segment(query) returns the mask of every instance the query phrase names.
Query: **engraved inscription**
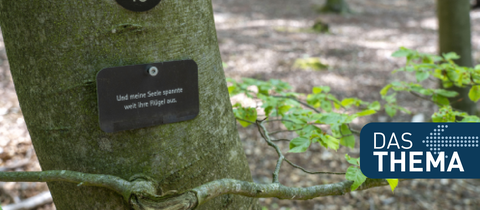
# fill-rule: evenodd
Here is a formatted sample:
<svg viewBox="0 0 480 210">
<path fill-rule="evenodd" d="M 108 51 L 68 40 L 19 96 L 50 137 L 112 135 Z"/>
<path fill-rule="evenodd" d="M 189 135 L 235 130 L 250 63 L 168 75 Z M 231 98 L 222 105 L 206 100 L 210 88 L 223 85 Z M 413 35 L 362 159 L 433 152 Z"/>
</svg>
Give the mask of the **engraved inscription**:
<svg viewBox="0 0 480 210">
<path fill-rule="evenodd" d="M 120 94 L 116 95 L 116 100 L 120 102 L 121 101 L 125 101 L 141 99 L 145 99 L 149 98 L 165 96 L 165 97 L 169 96 L 168 98 L 158 99 L 145 100 L 132 102 L 132 103 L 124 105 L 124 110 L 129 110 L 141 108 L 154 107 L 159 107 L 166 104 L 173 104 L 177 103 L 177 99 L 171 96 L 172 95 L 179 94 L 183 93 L 183 88 L 176 88 L 174 89 L 163 90 L 148 91 L 144 93 L 128 94 Z"/>
</svg>

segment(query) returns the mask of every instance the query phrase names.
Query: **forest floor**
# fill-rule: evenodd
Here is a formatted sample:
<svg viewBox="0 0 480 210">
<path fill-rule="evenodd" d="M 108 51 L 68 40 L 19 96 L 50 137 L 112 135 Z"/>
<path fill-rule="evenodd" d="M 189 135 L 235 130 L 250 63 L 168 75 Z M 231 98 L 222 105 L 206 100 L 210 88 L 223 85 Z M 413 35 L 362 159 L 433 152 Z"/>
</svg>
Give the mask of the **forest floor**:
<svg viewBox="0 0 480 210">
<path fill-rule="evenodd" d="M 347 1 L 354 13 L 346 15 L 320 14 L 315 10 L 323 4 L 324 0 L 289 1 L 285 0 L 212 0 L 219 44 L 226 76 L 236 79 L 250 77 L 263 80 L 278 79 L 290 83 L 296 92 L 309 93 L 314 86 L 329 85 L 336 98 L 357 97 L 365 101 L 381 101 L 379 90 L 391 81 L 413 81 L 415 76 L 390 72 L 405 65 L 405 60 L 391 57 L 392 52 L 402 46 L 428 53 L 437 53 L 437 26 L 434 0 L 355 0 Z M 318 198 L 306 201 L 296 201 L 273 199 L 260 199 L 260 204 L 266 209 L 329 209 L 333 210 L 362 209 L 430 209 L 480 209 L 480 180 L 418 179 L 400 183 L 393 194 L 388 186 L 336 196 Z M 2 39 L 0 40 L 0 170 L 31 171 L 40 170 L 17 100 Z M 238 126 L 254 181 L 261 183 L 271 182 L 271 174 L 275 166 L 277 155 L 260 137 L 254 126 L 243 128 Z M 308 152 L 300 154 L 286 154 L 287 158 L 311 170 L 345 172 L 349 166 L 344 157 L 345 152 L 354 157 L 359 157 L 359 140 L 357 136 L 357 147 L 353 149 L 342 147 L 337 151 L 329 150 L 317 145 L 312 146 Z M 392 119 L 383 111 L 361 120 L 355 121 L 352 126 L 359 131 L 367 122 L 401 122 L 410 121 L 414 115 L 423 114 L 427 121 L 434 110 L 434 105 L 408 94 L 399 94 L 399 104 L 411 110 L 412 114 L 401 113 Z M 280 181 L 283 185 L 301 187 L 344 181 L 344 175 L 309 175 L 285 165 L 281 169 Z M 48 189 L 44 183 L 0 183 L 0 202 L 4 205 L 30 197 Z M 480 64 L 480 27 L 480 11 L 472 11 L 472 46 L 474 62 Z M 294 63 L 297 58 L 317 58 L 329 68 L 319 71 L 295 68 Z M 317 19 L 329 25 L 330 33 L 314 33 L 310 29 Z M 36 209 L 52 210 L 56 207 L 51 203 Z M 281 143 L 282 151 L 288 151 L 288 143 Z"/>
</svg>

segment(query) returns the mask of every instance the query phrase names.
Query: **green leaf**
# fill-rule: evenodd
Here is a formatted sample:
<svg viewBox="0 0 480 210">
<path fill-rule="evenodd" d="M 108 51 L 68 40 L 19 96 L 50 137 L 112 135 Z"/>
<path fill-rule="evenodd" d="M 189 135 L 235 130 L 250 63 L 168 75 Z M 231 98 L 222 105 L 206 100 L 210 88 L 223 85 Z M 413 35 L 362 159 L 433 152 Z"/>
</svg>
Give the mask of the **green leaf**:
<svg viewBox="0 0 480 210">
<path fill-rule="evenodd" d="M 232 96 L 233 96 L 233 94 L 236 88 L 235 86 L 229 86 L 228 89 L 229 95 Z"/>
<path fill-rule="evenodd" d="M 400 106 L 396 106 L 396 108 L 408 114 L 411 114 L 411 111 L 410 111 L 405 108 Z"/>
<path fill-rule="evenodd" d="M 443 56 L 446 60 L 459 59 L 460 57 L 459 55 L 454 52 L 448 52 L 450 53 L 443 54 Z"/>
<path fill-rule="evenodd" d="M 368 109 L 374 110 L 376 111 L 380 110 L 381 106 L 379 102 L 377 101 L 372 102 L 369 106 L 368 104 Z"/>
<path fill-rule="evenodd" d="M 319 71 L 320 70 L 324 70 L 328 69 L 328 65 L 324 63 L 321 62 L 319 58 L 297 58 L 294 63 L 293 68 L 296 68 L 306 70 L 310 69 Z"/>
<path fill-rule="evenodd" d="M 407 66 L 406 68 L 405 66 L 405 71 L 410 72 L 416 71 L 415 70 L 415 68 L 411 66 Z"/>
<path fill-rule="evenodd" d="M 328 124 L 334 127 L 338 127 L 340 124 L 345 123 L 350 123 L 350 121 L 348 119 L 348 115 L 339 113 L 331 112 L 330 113 L 320 114 L 316 115 L 318 118 L 317 122 L 320 123 Z"/>
<path fill-rule="evenodd" d="M 394 94 L 391 94 L 387 96 L 383 97 L 385 98 L 383 99 L 389 103 L 395 103 L 396 101 L 396 93 L 392 93 Z"/>
<path fill-rule="evenodd" d="M 429 96 L 433 94 L 433 90 L 429 89 L 422 89 L 418 91 L 420 94 L 427 95 Z"/>
<path fill-rule="evenodd" d="M 265 115 L 268 117 L 268 115 L 269 117 L 271 113 L 273 109 L 273 107 L 272 106 L 268 106 L 264 108 Z"/>
<path fill-rule="evenodd" d="M 477 102 L 480 98 L 480 85 L 474 85 L 470 90 L 468 96 L 469 94 L 469 97 L 472 101 Z"/>
<path fill-rule="evenodd" d="M 353 98 L 346 98 L 342 100 L 341 103 L 342 106 L 347 107 L 352 104 L 355 103 L 357 103 L 355 102 L 359 99 Z"/>
<path fill-rule="evenodd" d="M 339 141 L 338 139 L 333 137 L 329 135 L 320 135 L 320 141 L 319 143 L 323 146 L 327 148 L 330 148 L 336 150 L 339 148 Z"/>
<path fill-rule="evenodd" d="M 341 104 L 336 102 L 334 102 L 334 106 L 336 110 L 337 108 L 337 110 L 341 108 Z"/>
<path fill-rule="evenodd" d="M 463 118 L 460 122 L 480 122 L 480 118 L 476 116 L 472 115 L 474 116 L 467 116 Z"/>
<path fill-rule="evenodd" d="M 438 89 L 434 91 L 436 93 L 445 97 L 454 97 L 458 95 L 459 94 L 455 91 L 450 91 L 442 89 Z"/>
<path fill-rule="evenodd" d="M 354 167 L 355 166 L 350 166 L 347 170 L 345 177 L 348 180 L 353 181 L 351 188 L 352 191 L 356 190 L 366 179 L 366 176 L 361 172 L 360 168 Z"/>
<path fill-rule="evenodd" d="M 316 86 L 318 87 L 313 87 L 312 90 L 313 93 L 316 94 L 323 92 L 321 91 L 325 92 L 329 92 L 330 91 L 330 87 L 328 86 Z"/>
<path fill-rule="evenodd" d="M 291 106 L 285 105 L 284 106 L 278 107 L 278 113 L 283 116 L 286 112 L 290 110 Z"/>
<path fill-rule="evenodd" d="M 290 141 L 289 148 L 290 148 L 289 152 L 294 153 L 298 153 L 305 152 L 309 147 L 311 143 L 311 142 L 309 139 L 300 137 L 296 137 L 298 138 L 295 138 Z"/>
<path fill-rule="evenodd" d="M 291 89 L 291 86 L 286 82 L 281 81 L 281 80 L 274 79 L 270 79 L 269 81 L 271 85 L 273 85 L 276 89 L 277 92 L 281 92 L 282 91 Z"/>
<path fill-rule="evenodd" d="M 360 158 L 353 158 L 351 157 L 347 154 L 345 154 L 345 157 L 347 161 L 348 162 L 353 165 L 360 166 Z"/>
<path fill-rule="evenodd" d="M 249 108 L 240 107 L 238 108 L 233 110 L 236 118 L 238 118 L 238 122 L 244 127 L 246 127 L 250 125 L 252 123 L 244 121 L 245 120 L 253 122 L 255 122 L 257 118 L 257 114 L 256 109 L 251 107 Z M 242 120 L 239 119 L 244 119 Z"/>
<path fill-rule="evenodd" d="M 393 55 L 390 56 L 395 57 L 404 57 L 408 56 L 411 52 L 407 49 L 406 48 L 402 48 L 398 50 L 391 54 Z"/>
<path fill-rule="evenodd" d="M 354 148 L 355 144 L 355 138 L 352 134 L 352 133 L 349 128 L 346 124 L 342 124 L 340 128 L 340 131 L 342 135 L 342 137 L 340 140 L 340 144 L 351 148 Z"/>
<path fill-rule="evenodd" d="M 441 61 L 443 58 L 442 57 L 437 55 L 434 55 L 430 57 L 434 60 L 432 61 L 436 62 Z"/>
<path fill-rule="evenodd" d="M 420 82 L 428 78 L 430 74 L 429 73 L 428 71 L 417 71 L 415 75 L 418 82 Z"/>
<path fill-rule="evenodd" d="M 259 94 L 263 94 L 263 95 L 267 96 L 269 95 L 269 91 L 271 87 L 263 85 L 258 85 L 257 88 L 258 88 L 258 92 Z"/>
<path fill-rule="evenodd" d="M 435 94 L 435 95 L 432 96 L 432 100 L 437 103 L 443 105 L 449 105 L 450 103 L 448 99 L 440 95 Z"/>
<path fill-rule="evenodd" d="M 387 114 L 391 117 L 394 117 L 397 111 L 397 109 L 395 109 L 392 105 L 388 104 L 387 104 L 383 107 L 385 107 L 385 110 Z"/>
<path fill-rule="evenodd" d="M 365 116 L 375 114 L 376 112 L 375 110 L 367 109 L 369 110 L 365 110 L 357 113 L 355 114 L 360 117 L 361 116 Z"/>
<path fill-rule="evenodd" d="M 327 112 L 331 112 L 332 110 L 332 105 L 330 101 L 325 100 L 323 101 L 322 101 L 320 105 L 321 109 L 322 109 Z"/>
<path fill-rule="evenodd" d="M 460 79 L 460 76 L 457 71 L 453 70 L 448 70 L 447 72 L 446 70 L 447 76 L 447 77 L 450 81 L 454 82 L 452 81 L 456 81 Z"/>
<path fill-rule="evenodd" d="M 398 184 L 398 179 L 386 179 L 389 184 L 391 188 L 391 189 L 393 193 Z"/>
<path fill-rule="evenodd" d="M 355 137 L 352 135 L 348 135 L 350 136 L 345 136 L 340 139 L 340 144 L 350 148 L 354 148 L 355 146 Z"/>
<path fill-rule="evenodd" d="M 440 110 L 432 115 L 432 121 L 435 122 L 455 122 L 455 119 L 456 115 L 461 115 L 462 113 L 457 112 L 453 112 L 451 106 L 444 106 L 440 108 Z"/>
</svg>

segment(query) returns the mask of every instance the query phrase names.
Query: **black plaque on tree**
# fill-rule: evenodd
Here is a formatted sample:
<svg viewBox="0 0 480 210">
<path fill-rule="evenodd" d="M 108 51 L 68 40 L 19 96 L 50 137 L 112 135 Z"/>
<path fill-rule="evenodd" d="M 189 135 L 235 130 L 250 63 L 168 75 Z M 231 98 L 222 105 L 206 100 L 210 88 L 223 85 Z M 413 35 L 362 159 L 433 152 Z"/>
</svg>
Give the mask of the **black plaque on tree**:
<svg viewBox="0 0 480 210">
<path fill-rule="evenodd" d="M 129 10 L 137 12 L 141 12 L 149 10 L 155 7 L 161 0 L 116 0 L 118 4 L 119 4 L 123 7 Z"/>
<path fill-rule="evenodd" d="M 114 132 L 183 121 L 193 119 L 199 114 L 198 66 L 193 60 L 184 60 L 182 61 L 177 61 L 139 65 L 116 67 L 102 69 L 97 75 L 97 91 L 99 115 L 100 126 L 103 131 L 108 132 Z"/>
</svg>

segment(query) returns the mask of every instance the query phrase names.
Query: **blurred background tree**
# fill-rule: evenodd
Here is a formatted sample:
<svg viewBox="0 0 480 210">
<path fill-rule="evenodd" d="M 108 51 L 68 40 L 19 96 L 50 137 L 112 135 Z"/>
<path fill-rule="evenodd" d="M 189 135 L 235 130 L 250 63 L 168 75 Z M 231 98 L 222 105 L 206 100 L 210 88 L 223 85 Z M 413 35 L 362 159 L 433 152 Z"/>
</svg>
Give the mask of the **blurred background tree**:
<svg viewBox="0 0 480 210">
<path fill-rule="evenodd" d="M 460 57 L 460 58 L 454 61 L 461 66 L 473 67 L 472 54 L 471 33 L 470 12 L 471 6 L 469 0 L 437 0 L 438 29 L 439 45 L 439 53 L 441 54 L 451 52 L 457 53 Z M 459 93 L 457 97 L 450 99 L 452 107 L 466 112 L 470 114 L 476 114 L 477 112 L 476 104 L 468 98 L 469 91 L 469 87 L 461 88 L 463 87 L 450 87 L 449 90 L 453 90 Z"/>
</svg>

